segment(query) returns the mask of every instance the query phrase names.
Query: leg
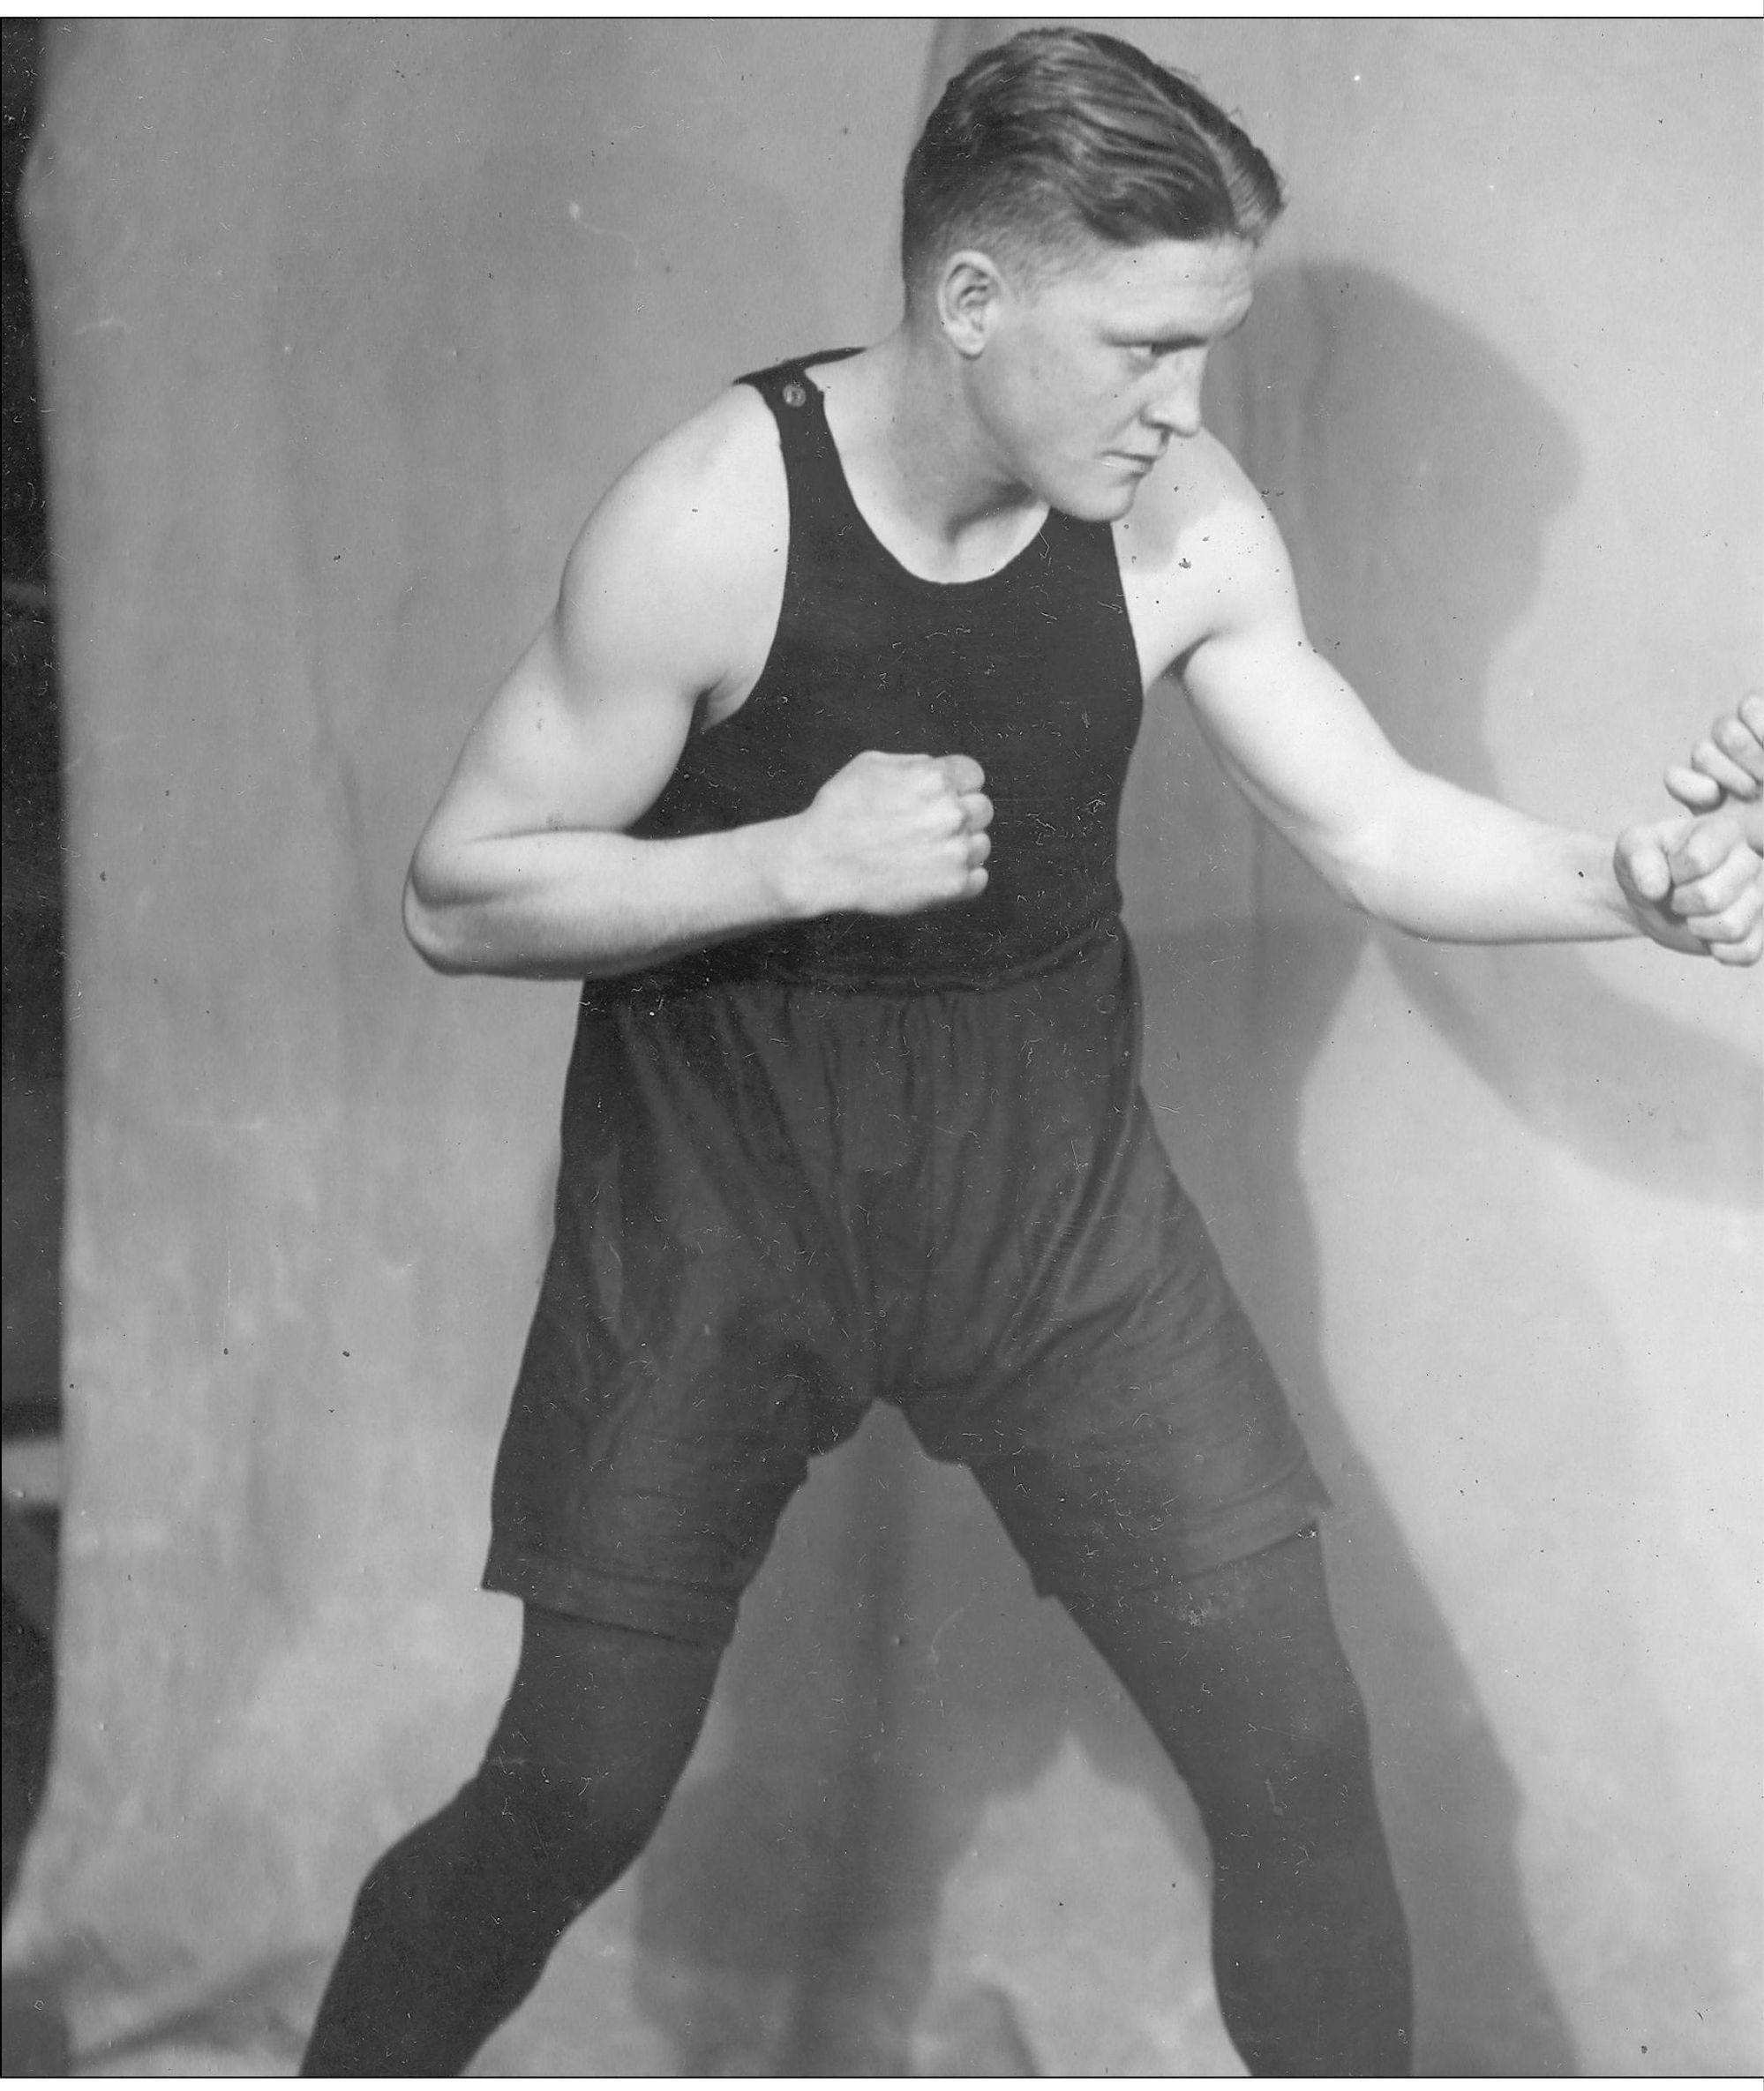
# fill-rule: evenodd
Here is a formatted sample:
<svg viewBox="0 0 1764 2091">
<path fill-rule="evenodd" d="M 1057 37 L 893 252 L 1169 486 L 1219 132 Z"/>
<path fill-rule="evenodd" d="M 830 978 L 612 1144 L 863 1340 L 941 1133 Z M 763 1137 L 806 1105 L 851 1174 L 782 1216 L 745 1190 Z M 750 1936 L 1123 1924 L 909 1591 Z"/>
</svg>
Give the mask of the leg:
<svg viewBox="0 0 1764 2091">
<path fill-rule="evenodd" d="M 445 1809 L 399 1841 L 372 1869 L 361 1890 L 306 2052 L 303 2074 L 374 2076 L 456 2074 L 537 1984 L 551 1951 L 573 1920 L 634 1862 L 658 1820 L 698 1736 L 719 1662 L 720 1650 L 527 1608 L 520 1668 L 481 1769 Z"/>
<path fill-rule="evenodd" d="M 1318 1538 L 1310 1531 L 1243 1559 L 1167 1585 L 1066 1604 L 1145 1715 L 1195 1796 L 1213 1855 L 1213 1965 L 1223 2015 L 1234 2042 L 1255 2074 L 1400 2075 L 1409 2072 L 1410 1977 L 1406 1930 L 1375 1802 L 1365 1713 L 1330 1615 Z"/>
</svg>

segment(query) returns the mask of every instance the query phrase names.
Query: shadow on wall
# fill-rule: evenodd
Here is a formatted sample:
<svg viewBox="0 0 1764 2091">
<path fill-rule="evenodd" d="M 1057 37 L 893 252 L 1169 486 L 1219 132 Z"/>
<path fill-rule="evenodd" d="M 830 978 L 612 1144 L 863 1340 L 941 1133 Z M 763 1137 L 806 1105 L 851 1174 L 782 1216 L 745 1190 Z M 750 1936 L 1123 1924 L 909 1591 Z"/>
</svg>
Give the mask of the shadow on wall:
<svg viewBox="0 0 1764 2091">
<path fill-rule="evenodd" d="M 1493 347 L 1387 275 L 1358 267 L 1312 266 L 1272 270 L 1258 285 L 1255 319 L 1212 423 L 1270 499 L 1294 552 L 1310 627 L 1407 757 L 1462 785 L 1497 796 L 1525 789 L 1498 778 L 1482 734 L 1483 701 L 1498 650 L 1535 596 L 1548 522 L 1574 495 L 1580 469 L 1573 434 L 1554 408 Z M 1384 954 L 1416 1004 L 1475 1074 L 1539 1135 L 1593 1166 L 1672 1196 L 1744 1209 L 1764 1195 L 1764 1128 L 1753 1060 L 1621 994 L 1570 950 L 1456 947 L 1445 966 L 1434 947 L 1390 935 Z M 1299 1030 L 1307 1061 L 1345 983 L 1330 964 L 1314 984 L 1282 983 L 1281 1027 Z M 1753 1136 L 1699 1141 L 1662 1098 L 1698 1098 L 1702 1119 Z M 1310 875 L 1278 848 L 1267 864 L 1270 903 Z M 1663 793 L 1633 818 L 1672 812 Z"/>
<path fill-rule="evenodd" d="M 1310 876 L 1281 843 L 1258 839 L 1262 907 L 1254 922 L 1172 937 L 1143 952 L 1152 1043 L 1146 1084 L 1161 1106 L 1179 1167 L 1235 1184 L 1266 1292 L 1254 1301 L 1339 1504 L 1330 1563 L 1345 1629 L 1382 1735 L 1380 1780 L 1417 1946 L 1417 2067 L 1428 2072 L 1574 2074 L 1574 2046 L 1531 1941 L 1515 1849 L 1522 1801 L 1463 1660 L 1332 1391 L 1322 1348 L 1319 1255 L 1299 1164 L 1304 1089 L 1375 933 L 1342 910 L 1322 917 L 1300 891 Z M 1391 278 L 1365 269 L 1311 266 L 1271 271 L 1213 424 L 1270 497 L 1293 549 L 1310 627 L 1407 756 L 1473 790 L 1502 792 L 1482 734 L 1483 704 L 1498 651 L 1535 596 L 1547 526 L 1576 490 L 1579 457 L 1565 422 L 1490 345 Z M 1671 1195 L 1739 1206 L 1758 1192 L 1758 1142 L 1685 1139 L 1678 1100 L 1731 1126 L 1756 1116 L 1755 1076 L 1745 1056 L 1619 994 L 1571 950 L 1437 949 L 1380 933 L 1381 955 L 1437 1036 L 1536 1134 L 1595 1167 Z M 1564 1320 L 1584 1336 L 1600 1322 L 1549 1241 L 1537 1240 L 1535 1267 L 1559 1275 Z M 1624 1369 L 1611 1345 L 1573 1371 L 1616 1383 Z M 1195 781 L 1160 776 L 1160 788 L 1181 797 Z M 1505 1217 L 1509 1233 L 1528 1225 L 1522 1208 Z"/>
</svg>

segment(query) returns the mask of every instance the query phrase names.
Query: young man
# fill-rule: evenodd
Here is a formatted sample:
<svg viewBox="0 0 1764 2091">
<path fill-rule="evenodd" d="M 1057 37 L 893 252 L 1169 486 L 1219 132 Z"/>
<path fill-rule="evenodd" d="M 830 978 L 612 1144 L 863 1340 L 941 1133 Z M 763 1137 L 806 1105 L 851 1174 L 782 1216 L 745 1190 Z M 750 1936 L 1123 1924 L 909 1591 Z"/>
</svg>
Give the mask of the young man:
<svg viewBox="0 0 1764 2091">
<path fill-rule="evenodd" d="M 1060 1597 L 1134 1697 L 1197 1799 L 1214 1853 L 1214 1961 L 1227 2027 L 1257 2072 L 1388 2074 L 1407 2065 L 1407 1946 L 1376 1810 L 1364 1716 L 1330 1620 L 1315 1524 L 1325 1499 L 1269 1368 L 1159 1146 L 1137 1081 L 1137 1012 L 1114 865 L 1118 800 L 1146 688 L 1175 666 L 1229 774 L 1340 894 L 1388 923 L 1443 939 L 1652 938 L 1738 963 L 1759 956 L 1758 860 L 1723 814 L 1630 833 L 1612 852 L 1413 770 L 1305 639 L 1285 550 L 1261 500 L 1199 420 L 1205 357 L 1248 314 L 1256 246 L 1280 208 L 1277 177 L 1250 140 L 1194 89 L 1109 38 L 1047 30 L 985 54 L 944 94 L 906 175 L 904 323 L 877 347 L 788 363 L 744 381 L 639 460 L 601 505 L 569 558 L 557 612 L 485 710 L 417 850 L 406 899 L 410 936 L 438 968 L 587 980 L 566 1099 L 556 1237 L 497 1471 L 489 1585 L 526 1603 L 522 1661 L 482 1769 L 451 1804 L 385 1855 L 365 1883 L 306 2058 L 313 2074 L 454 2072 L 529 1992 L 561 1932 L 643 1847 L 696 1738 L 739 1599 L 810 1457 L 849 1436 L 874 1398 L 896 1401 L 928 1451 L 970 1465 L 1044 1592 Z"/>
</svg>

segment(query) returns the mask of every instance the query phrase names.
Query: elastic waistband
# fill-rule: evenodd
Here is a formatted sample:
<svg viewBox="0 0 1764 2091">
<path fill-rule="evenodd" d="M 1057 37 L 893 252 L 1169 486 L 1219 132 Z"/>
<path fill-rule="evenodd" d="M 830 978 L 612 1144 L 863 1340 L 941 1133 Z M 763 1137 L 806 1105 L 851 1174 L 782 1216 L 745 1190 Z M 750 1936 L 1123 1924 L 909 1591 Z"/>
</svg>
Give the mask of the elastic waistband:
<svg viewBox="0 0 1764 2091">
<path fill-rule="evenodd" d="M 1062 942 L 1019 961 L 991 968 L 966 967 L 955 971 L 913 971 L 903 974 L 837 973 L 776 962 L 775 953 L 753 951 L 743 943 L 717 948 L 642 972 L 585 981 L 583 1002 L 603 1007 L 668 1000 L 709 989 L 740 986 L 799 990 L 844 996 L 882 995 L 892 997 L 984 993 L 1013 987 L 1085 963 L 1111 945 L 1124 946 L 1127 935 L 1118 916 L 1110 914 Z"/>
</svg>

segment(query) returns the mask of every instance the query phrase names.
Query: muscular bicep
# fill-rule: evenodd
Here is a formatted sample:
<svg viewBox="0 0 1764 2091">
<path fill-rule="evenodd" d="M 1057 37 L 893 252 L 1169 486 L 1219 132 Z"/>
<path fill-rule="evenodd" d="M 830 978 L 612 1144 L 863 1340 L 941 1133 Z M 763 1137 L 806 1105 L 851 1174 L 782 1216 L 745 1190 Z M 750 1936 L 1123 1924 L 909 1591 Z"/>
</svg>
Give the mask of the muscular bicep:
<svg viewBox="0 0 1764 2091">
<path fill-rule="evenodd" d="M 500 686 L 474 727 L 419 845 L 412 873 L 418 882 L 447 882 L 477 843 L 544 832 L 625 830 L 660 796 L 676 766 L 702 702 L 745 686 L 762 658 L 769 631 L 769 563 L 745 536 L 723 526 L 719 458 L 689 433 L 651 453 L 605 499 L 570 554 L 555 611 Z"/>
<path fill-rule="evenodd" d="M 1411 772 L 1346 679 L 1315 651 L 1305 632 L 1285 550 L 1270 519 L 1246 517 L 1233 553 L 1228 597 L 1213 630 L 1181 662 L 1181 674 L 1198 720 L 1227 773 L 1250 801 L 1332 881 L 1338 867 L 1364 855 Z"/>
<path fill-rule="evenodd" d="M 572 635 L 569 607 L 565 602 L 534 639 L 472 729 L 429 829 L 446 838 L 486 838 L 567 828 L 616 830 L 630 826 L 659 795 L 678 761 L 690 727 L 697 692 L 665 648 L 612 648 Z"/>
</svg>

